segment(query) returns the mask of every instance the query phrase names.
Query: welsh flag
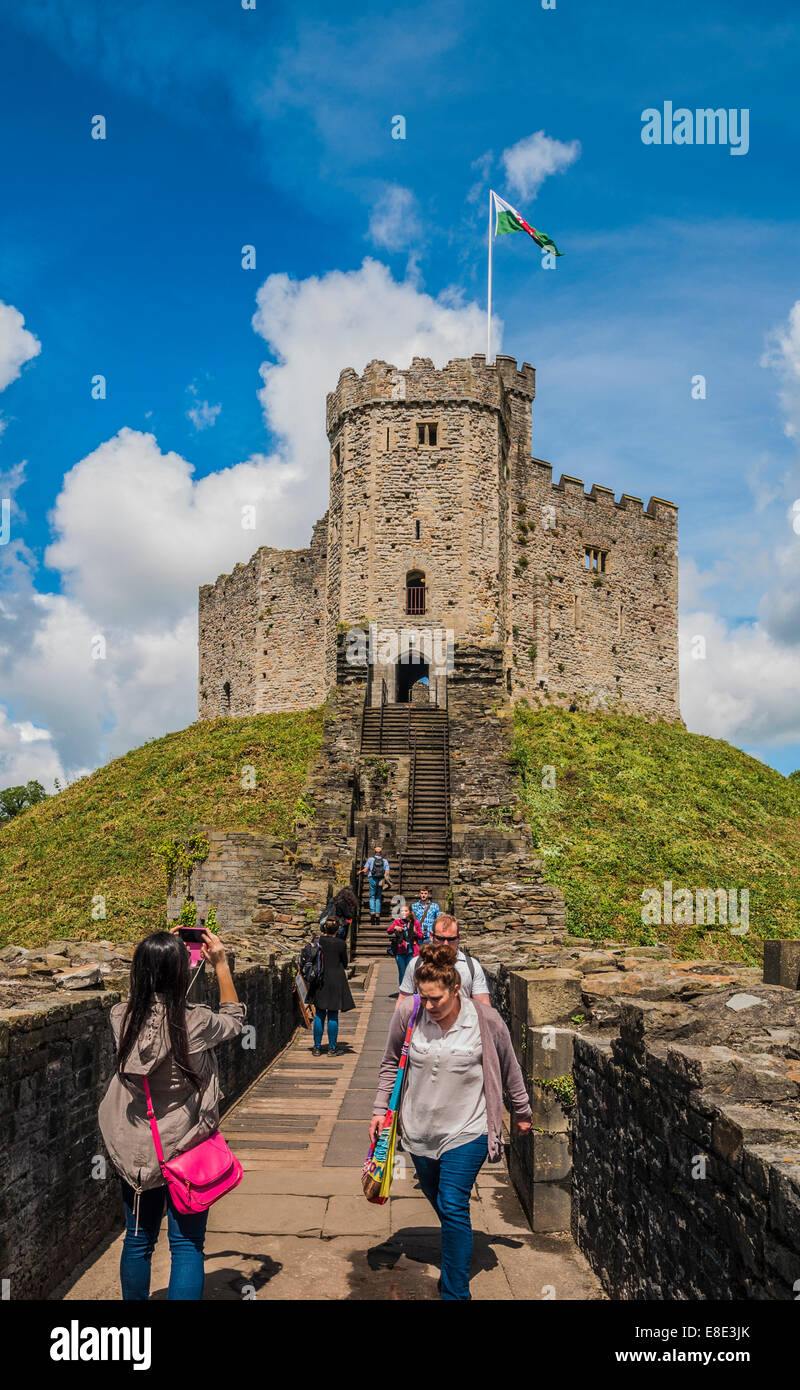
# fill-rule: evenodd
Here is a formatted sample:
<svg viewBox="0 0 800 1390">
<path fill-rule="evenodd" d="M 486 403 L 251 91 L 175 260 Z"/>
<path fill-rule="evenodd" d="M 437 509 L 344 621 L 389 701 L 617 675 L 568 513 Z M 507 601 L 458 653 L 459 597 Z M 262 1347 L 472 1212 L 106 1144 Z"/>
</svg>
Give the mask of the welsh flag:
<svg viewBox="0 0 800 1390">
<path fill-rule="evenodd" d="M 544 250 L 558 256 L 564 254 L 559 252 L 551 238 L 545 233 L 537 230 L 526 221 L 517 210 L 492 190 L 492 197 L 494 201 L 495 217 L 495 235 L 499 235 L 523 230 Z"/>
</svg>

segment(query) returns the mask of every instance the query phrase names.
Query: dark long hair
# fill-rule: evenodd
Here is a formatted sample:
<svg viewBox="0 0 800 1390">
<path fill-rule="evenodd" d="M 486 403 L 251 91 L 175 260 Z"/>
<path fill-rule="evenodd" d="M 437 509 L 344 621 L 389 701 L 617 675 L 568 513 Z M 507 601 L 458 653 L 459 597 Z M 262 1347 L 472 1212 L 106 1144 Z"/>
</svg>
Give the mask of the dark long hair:
<svg viewBox="0 0 800 1390">
<path fill-rule="evenodd" d="M 355 918 L 358 912 L 358 900 L 351 887 L 345 886 L 336 893 L 333 900 L 335 905 L 337 916 L 350 921 Z"/>
<path fill-rule="evenodd" d="M 147 935 L 137 946 L 132 959 L 129 996 L 120 1034 L 116 1070 L 122 1081 L 125 1064 L 156 1000 L 155 994 L 164 994 L 167 1026 L 173 1058 L 177 1066 L 199 1093 L 202 1089 L 201 1078 L 191 1065 L 189 1059 L 185 996 L 189 983 L 189 955 L 182 940 L 166 930 Z"/>
</svg>

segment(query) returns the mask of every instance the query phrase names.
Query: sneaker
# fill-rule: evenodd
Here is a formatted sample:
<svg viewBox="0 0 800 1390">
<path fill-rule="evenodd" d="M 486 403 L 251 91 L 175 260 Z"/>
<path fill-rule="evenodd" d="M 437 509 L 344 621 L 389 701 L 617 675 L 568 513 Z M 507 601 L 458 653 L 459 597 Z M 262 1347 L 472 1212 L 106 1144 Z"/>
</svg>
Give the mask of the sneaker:
<svg viewBox="0 0 800 1390">
<path fill-rule="evenodd" d="M 312 1056 L 321 1056 L 321 1049 L 316 1046 L 312 1048 Z"/>
<path fill-rule="evenodd" d="M 334 1057 L 341 1055 L 341 1050 L 337 1047 L 330 1047 L 329 1045 L 328 1054 L 329 1056 Z"/>
</svg>

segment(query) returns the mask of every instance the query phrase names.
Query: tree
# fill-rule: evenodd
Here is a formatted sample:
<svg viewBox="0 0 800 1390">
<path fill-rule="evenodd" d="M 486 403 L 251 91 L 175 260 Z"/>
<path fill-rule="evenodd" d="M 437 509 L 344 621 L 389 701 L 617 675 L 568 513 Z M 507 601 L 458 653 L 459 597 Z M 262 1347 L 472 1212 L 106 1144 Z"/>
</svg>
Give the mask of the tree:
<svg viewBox="0 0 800 1390">
<path fill-rule="evenodd" d="M 23 811 L 47 798 L 47 794 L 41 784 L 34 779 L 25 784 L 8 788 L 0 792 L 0 825 L 8 822 Z"/>
</svg>

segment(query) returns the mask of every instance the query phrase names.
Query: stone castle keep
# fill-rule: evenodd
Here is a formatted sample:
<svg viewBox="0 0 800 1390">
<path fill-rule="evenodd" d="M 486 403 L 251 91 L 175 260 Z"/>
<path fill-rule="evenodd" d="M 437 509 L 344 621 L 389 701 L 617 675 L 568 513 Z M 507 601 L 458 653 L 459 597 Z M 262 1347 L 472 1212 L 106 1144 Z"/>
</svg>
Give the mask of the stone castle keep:
<svg viewBox="0 0 800 1390">
<path fill-rule="evenodd" d="M 440 642 L 426 646 L 425 634 L 451 631 L 457 666 L 459 647 L 485 646 L 499 652 L 510 698 L 605 707 L 617 703 L 633 713 L 679 718 L 677 623 L 677 507 L 654 496 L 644 509 L 641 499 L 595 485 L 586 493 L 582 480 L 564 475 L 554 485 L 551 465 L 530 455 L 535 369 L 501 354 L 491 366 L 478 354 L 436 370 L 429 359 L 415 358 L 406 371 L 372 360 L 361 376 L 347 367 L 327 400 L 327 431 L 330 444 L 330 504 L 305 550 L 261 547 L 249 561 L 199 590 L 199 717 L 205 718 L 307 708 L 322 702 L 336 678 L 337 634 L 364 621 L 377 623 L 378 646 L 371 699 L 394 702 L 406 699 L 411 682 L 428 675 L 431 695 L 441 698 L 446 664 Z M 379 643 L 393 633 L 397 644 L 391 657 Z M 419 635 L 409 661 L 409 632 Z"/>
</svg>

